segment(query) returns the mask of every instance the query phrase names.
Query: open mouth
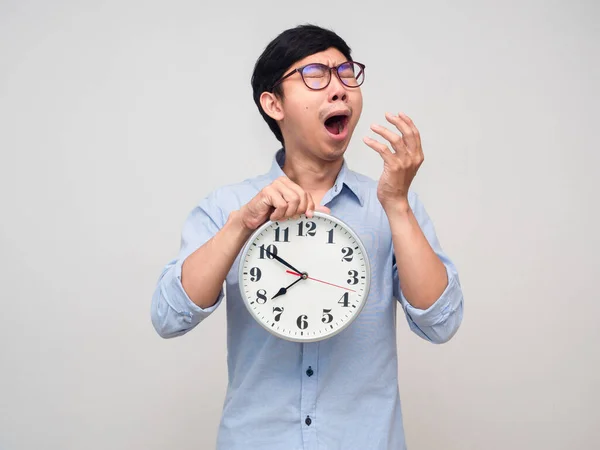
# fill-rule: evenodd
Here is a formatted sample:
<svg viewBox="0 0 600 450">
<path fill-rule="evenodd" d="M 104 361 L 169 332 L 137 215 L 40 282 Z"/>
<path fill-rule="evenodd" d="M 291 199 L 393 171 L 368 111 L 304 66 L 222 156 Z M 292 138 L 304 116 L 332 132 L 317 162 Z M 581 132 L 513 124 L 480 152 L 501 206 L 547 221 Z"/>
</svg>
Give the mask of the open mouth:
<svg viewBox="0 0 600 450">
<path fill-rule="evenodd" d="M 325 120 L 325 126 L 328 132 L 335 136 L 340 135 L 345 131 L 349 121 L 349 116 L 345 115 L 335 115 Z"/>
</svg>

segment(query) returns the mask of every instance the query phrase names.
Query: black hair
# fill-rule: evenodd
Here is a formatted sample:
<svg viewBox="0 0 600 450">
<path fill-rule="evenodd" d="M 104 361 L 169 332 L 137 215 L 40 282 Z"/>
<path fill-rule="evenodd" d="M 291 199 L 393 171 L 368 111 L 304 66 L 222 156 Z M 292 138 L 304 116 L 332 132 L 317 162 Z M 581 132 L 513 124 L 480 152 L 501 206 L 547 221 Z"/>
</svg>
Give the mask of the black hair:
<svg viewBox="0 0 600 450">
<path fill-rule="evenodd" d="M 273 85 L 284 75 L 286 70 L 296 62 L 306 57 L 333 47 L 339 50 L 348 60 L 352 60 L 350 48 L 342 38 L 332 31 L 312 24 L 305 24 L 284 31 L 269 43 L 256 62 L 251 80 L 254 100 L 262 116 L 277 139 L 284 145 L 283 136 L 277 122 L 265 113 L 260 103 L 260 97 L 263 92 L 272 92 L 278 97 L 283 99 L 283 92 L 281 84 L 273 89 Z"/>
</svg>

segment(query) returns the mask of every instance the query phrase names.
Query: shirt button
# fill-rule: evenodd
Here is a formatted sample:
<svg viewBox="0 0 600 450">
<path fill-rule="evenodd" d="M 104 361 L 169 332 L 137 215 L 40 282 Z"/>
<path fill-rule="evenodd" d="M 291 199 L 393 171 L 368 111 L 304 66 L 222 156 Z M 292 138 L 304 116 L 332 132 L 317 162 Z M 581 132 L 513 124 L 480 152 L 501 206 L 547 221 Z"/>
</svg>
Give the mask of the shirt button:
<svg viewBox="0 0 600 450">
<path fill-rule="evenodd" d="M 309 426 L 311 425 L 312 421 L 308 415 L 305 420 L 306 425 Z"/>
<path fill-rule="evenodd" d="M 307 376 L 310 377 L 314 374 L 314 372 L 311 367 L 310 365 L 308 369 L 306 372 Z"/>
</svg>

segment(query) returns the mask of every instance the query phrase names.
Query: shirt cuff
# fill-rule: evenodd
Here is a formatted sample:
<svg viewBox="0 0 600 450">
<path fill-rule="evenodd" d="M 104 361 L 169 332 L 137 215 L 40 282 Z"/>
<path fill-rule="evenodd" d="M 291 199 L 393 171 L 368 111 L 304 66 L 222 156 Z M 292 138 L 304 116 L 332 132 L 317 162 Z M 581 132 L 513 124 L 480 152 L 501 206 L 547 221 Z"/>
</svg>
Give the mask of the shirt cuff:
<svg viewBox="0 0 600 450">
<path fill-rule="evenodd" d="M 413 307 L 404 296 L 403 292 L 400 289 L 401 301 L 406 313 L 418 327 L 431 327 L 443 323 L 454 313 L 459 309 L 462 302 L 462 292 L 457 274 L 450 271 L 446 265 L 446 270 L 448 279 L 448 283 L 445 289 L 441 295 L 429 308 L 425 310 Z"/>
<path fill-rule="evenodd" d="M 181 279 L 182 267 L 184 258 L 176 262 L 172 272 L 172 279 L 170 282 L 170 292 L 175 293 L 169 299 L 171 303 L 171 307 L 183 318 L 185 322 L 192 324 L 197 324 L 207 317 L 218 308 L 222 301 L 223 297 L 223 289 L 219 292 L 217 300 L 215 304 L 207 308 L 202 308 L 197 305 L 189 298 L 182 285 Z"/>
</svg>

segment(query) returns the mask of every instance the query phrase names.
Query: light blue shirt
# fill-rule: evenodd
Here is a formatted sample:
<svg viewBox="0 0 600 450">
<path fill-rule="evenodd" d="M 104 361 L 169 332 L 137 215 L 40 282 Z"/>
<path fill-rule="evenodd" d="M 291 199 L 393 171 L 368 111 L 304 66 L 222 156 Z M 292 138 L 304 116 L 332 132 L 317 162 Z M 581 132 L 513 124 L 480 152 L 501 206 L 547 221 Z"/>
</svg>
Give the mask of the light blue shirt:
<svg viewBox="0 0 600 450">
<path fill-rule="evenodd" d="M 389 222 L 376 194 L 377 182 L 349 169 L 345 162 L 333 186 L 321 202 L 331 209 L 331 214 L 345 222 L 359 235 L 367 250 L 372 270 L 370 292 L 363 310 L 353 323 L 339 334 L 320 342 L 308 343 L 289 342 L 272 335 L 254 320 L 243 303 L 238 284 L 238 257 L 226 277 L 225 292 L 221 291 L 214 307 L 203 309 L 194 304 L 186 294 L 181 283 L 181 268 L 184 260 L 222 228 L 231 212 L 240 208 L 283 173 L 284 151 L 278 150 L 269 173 L 214 190 L 191 211 L 183 226 L 179 256 L 164 267 L 152 299 L 151 312 L 152 323 L 160 336 L 168 338 L 187 333 L 204 320 L 225 301 L 227 311 L 228 384 L 216 446 L 220 450 L 405 450 L 405 440 L 397 374 L 396 321 L 396 305 L 402 306 L 411 331 L 433 343 L 446 343 L 456 332 L 463 318 L 463 297 L 456 268 L 440 246 L 433 225 L 417 195 L 412 190 L 409 194 L 410 206 L 432 248 L 444 264 L 448 275 L 448 285 L 438 300 L 427 310 L 416 309 L 409 304 L 400 289 Z"/>
</svg>

